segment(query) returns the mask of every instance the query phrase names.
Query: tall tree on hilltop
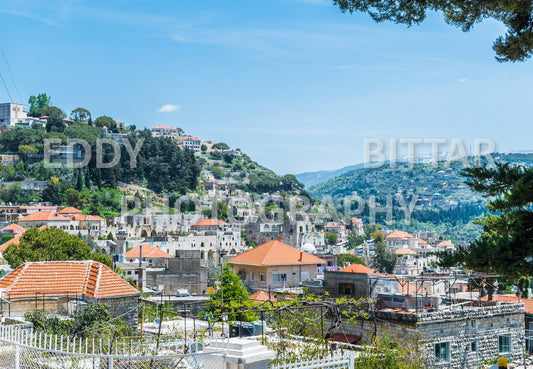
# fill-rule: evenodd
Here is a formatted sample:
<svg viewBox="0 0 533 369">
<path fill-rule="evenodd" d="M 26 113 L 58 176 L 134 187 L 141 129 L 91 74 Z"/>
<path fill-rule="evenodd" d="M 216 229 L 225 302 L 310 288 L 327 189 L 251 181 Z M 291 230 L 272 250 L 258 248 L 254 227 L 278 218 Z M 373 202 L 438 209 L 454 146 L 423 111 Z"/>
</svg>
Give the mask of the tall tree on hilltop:
<svg viewBox="0 0 533 369">
<path fill-rule="evenodd" d="M 403 0 L 396 1 L 383 0 L 333 0 L 334 4 L 338 6 L 343 12 L 366 12 L 377 22 L 390 21 L 410 26 L 420 24 L 426 17 L 428 12 L 442 12 L 445 21 L 449 24 L 460 28 L 465 32 L 470 31 L 475 24 L 487 19 L 493 19 L 504 24 L 507 28 L 507 33 L 503 36 L 499 36 L 493 44 L 493 48 L 496 53 L 496 58 L 499 62 L 516 61 L 523 61 L 531 57 L 533 50 L 533 2 L 529 0 Z"/>
</svg>

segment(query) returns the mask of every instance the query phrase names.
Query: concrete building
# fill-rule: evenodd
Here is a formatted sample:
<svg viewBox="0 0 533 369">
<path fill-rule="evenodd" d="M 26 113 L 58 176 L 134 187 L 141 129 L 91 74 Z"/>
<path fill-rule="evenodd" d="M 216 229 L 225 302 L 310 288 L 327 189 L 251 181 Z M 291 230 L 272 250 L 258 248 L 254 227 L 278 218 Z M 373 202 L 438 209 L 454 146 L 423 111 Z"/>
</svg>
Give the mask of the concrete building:
<svg viewBox="0 0 533 369">
<path fill-rule="evenodd" d="M 26 112 L 27 106 L 22 104 L 8 103 L 0 103 L 0 125 L 5 125 L 14 126 L 18 123 L 22 124 L 26 122 L 27 118 L 27 114 Z"/>
<path fill-rule="evenodd" d="M 207 291 L 208 273 L 206 260 L 202 259 L 199 250 L 180 250 L 175 257 L 165 259 L 164 269 L 146 269 L 146 287 L 156 289 L 164 294 L 174 295 L 178 289 L 186 289 L 192 294 L 204 295 Z"/>
<path fill-rule="evenodd" d="M 158 125 L 154 126 L 151 130 L 153 138 L 154 137 L 165 137 L 174 139 L 178 139 L 180 137 L 180 133 L 178 129 L 178 128 L 163 124 L 164 125 Z"/>
</svg>

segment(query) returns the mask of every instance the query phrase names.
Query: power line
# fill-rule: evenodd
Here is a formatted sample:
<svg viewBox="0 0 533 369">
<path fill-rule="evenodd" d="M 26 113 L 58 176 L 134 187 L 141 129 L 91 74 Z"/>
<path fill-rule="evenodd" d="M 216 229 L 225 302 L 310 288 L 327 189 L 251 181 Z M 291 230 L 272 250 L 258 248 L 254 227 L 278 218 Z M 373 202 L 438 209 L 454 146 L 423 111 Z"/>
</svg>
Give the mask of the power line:
<svg viewBox="0 0 533 369">
<path fill-rule="evenodd" d="M 15 82 L 11 68 L 7 58 L 1 45 L 0 46 L 0 51 L 3 57 L 5 62 L 8 69 L 9 74 L 14 87 L 17 94 L 20 100 L 20 103 L 23 103 L 23 100 Z"/>
<path fill-rule="evenodd" d="M 1 79 L 5 89 L 6 89 L 6 91 L 9 97 L 11 103 L 13 103 L 13 100 L 10 93 L 6 83 L 0 71 L 0 79 Z"/>
</svg>

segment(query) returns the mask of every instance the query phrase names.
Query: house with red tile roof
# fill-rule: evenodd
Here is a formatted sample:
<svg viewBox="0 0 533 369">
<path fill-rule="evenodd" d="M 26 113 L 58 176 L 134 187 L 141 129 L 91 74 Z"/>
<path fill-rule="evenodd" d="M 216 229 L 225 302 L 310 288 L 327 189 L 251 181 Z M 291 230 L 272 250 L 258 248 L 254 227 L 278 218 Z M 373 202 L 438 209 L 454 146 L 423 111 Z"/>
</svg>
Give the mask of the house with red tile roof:
<svg viewBox="0 0 533 369">
<path fill-rule="evenodd" d="M 2 234 L 7 235 L 11 235 L 16 236 L 17 234 L 21 234 L 25 232 L 26 229 L 23 227 L 17 224 L 12 223 L 5 227 L 1 229 Z"/>
<path fill-rule="evenodd" d="M 157 125 L 152 128 L 151 131 L 153 137 L 167 137 L 175 139 L 179 138 L 180 134 L 178 128 L 163 124 L 159 125 Z"/>
<path fill-rule="evenodd" d="M 83 214 L 82 211 L 76 208 L 72 207 L 67 207 L 58 211 L 59 214 L 68 215 L 81 215 Z"/>
<path fill-rule="evenodd" d="M 302 280 L 317 278 L 319 268 L 327 263 L 325 260 L 307 253 L 276 240 L 272 240 L 256 247 L 232 258 L 228 262 L 233 265 L 235 273 L 241 277 L 247 287 L 254 291 L 261 289 L 281 289 L 291 287 L 299 286 Z"/>
<path fill-rule="evenodd" d="M 179 146 L 184 149 L 187 148 L 193 151 L 194 151 L 195 154 L 199 154 L 201 151 L 201 140 L 195 137 L 191 136 L 183 136 L 185 137 L 181 137 L 178 141 L 178 146 Z"/>
<path fill-rule="evenodd" d="M 43 225 L 47 225 L 52 228 L 58 228 L 67 231 L 70 229 L 71 223 L 71 219 L 68 217 L 57 213 L 53 211 L 39 211 L 30 214 L 20 219 L 18 223 L 21 226 L 25 228 L 39 227 Z"/>
<path fill-rule="evenodd" d="M 165 259 L 173 257 L 164 251 L 153 245 L 148 243 L 144 243 L 137 246 L 130 250 L 125 253 L 125 261 L 128 263 L 139 264 L 139 258 L 142 258 L 142 263 L 145 264 L 145 263 L 150 267 L 165 267 Z"/>
<path fill-rule="evenodd" d="M 414 237 L 410 234 L 406 232 L 402 231 L 394 231 L 389 234 L 385 236 L 384 240 L 388 247 L 392 248 L 409 247 L 410 244 L 412 244 Z"/>
<path fill-rule="evenodd" d="M 229 224 L 221 220 L 217 219 L 204 219 L 199 221 L 191 226 L 191 230 L 200 231 L 214 231 L 221 230 L 225 228 L 229 227 Z"/>
<path fill-rule="evenodd" d="M 86 303 L 100 303 L 108 305 L 110 313 L 120 317 L 128 323 L 134 326 L 137 324 L 137 305 L 140 292 L 104 264 L 94 261 L 46 261 L 42 262 L 26 262 L 0 280 L 0 308 L 4 315 L 17 316 L 38 309 L 54 313 L 72 312 L 73 307 Z"/>
</svg>

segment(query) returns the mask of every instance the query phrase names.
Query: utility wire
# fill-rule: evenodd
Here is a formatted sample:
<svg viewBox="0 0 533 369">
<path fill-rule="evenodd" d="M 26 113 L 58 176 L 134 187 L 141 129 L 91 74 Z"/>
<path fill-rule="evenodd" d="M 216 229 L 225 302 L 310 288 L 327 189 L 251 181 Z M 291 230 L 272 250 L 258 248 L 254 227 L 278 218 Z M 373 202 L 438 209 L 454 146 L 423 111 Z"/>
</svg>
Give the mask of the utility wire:
<svg viewBox="0 0 533 369">
<path fill-rule="evenodd" d="M 5 62 L 8 69 L 9 74 L 13 85 L 18 96 L 20 100 L 20 101 L 18 102 L 23 103 L 23 100 L 15 82 L 10 65 L 3 49 L 1 45 L 0 46 L 0 51 L 3 57 Z"/>
<path fill-rule="evenodd" d="M 3 76 L 0 71 L 0 79 L 1 79 L 5 89 L 6 89 L 6 91 L 9 97 L 11 103 L 13 103 L 13 99 L 12 98 L 9 90 Z"/>
</svg>

